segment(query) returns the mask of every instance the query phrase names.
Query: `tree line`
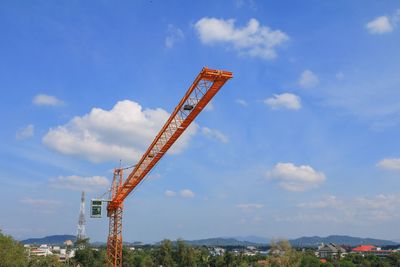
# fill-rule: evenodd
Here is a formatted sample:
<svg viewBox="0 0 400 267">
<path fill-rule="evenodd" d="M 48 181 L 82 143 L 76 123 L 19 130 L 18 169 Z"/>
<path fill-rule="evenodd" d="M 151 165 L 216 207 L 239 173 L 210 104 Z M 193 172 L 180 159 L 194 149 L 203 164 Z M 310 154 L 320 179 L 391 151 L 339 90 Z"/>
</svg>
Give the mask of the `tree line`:
<svg viewBox="0 0 400 267">
<path fill-rule="evenodd" d="M 234 253 L 228 249 L 225 253 L 218 255 L 211 253 L 207 247 L 196 247 L 188 245 L 183 240 L 178 240 L 175 242 L 168 240 L 163 240 L 159 245 L 149 246 L 145 246 L 138 249 L 132 250 L 124 246 L 123 251 L 123 267 L 157 267 L 161 266 L 166 267 L 256 267 L 260 266 L 279 267 L 382 267 L 396 266 L 400 267 L 400 253 L 394 253 L 387 257 L 379 257 L 371 255 L 364 257 L 358 254 L 349 254 L 342 258 L 332 258 L 323 263 L 314 255 L 314 251 L 300 251 L 292 248 L 288 241 L 280 241 L 272 243 L 269 255 L 256 255 L 250 256 L 243 253 Z M 2 234 L 0 230 L 0 267 L 64 267 L 68 266 L 95 267 L 103 267 L 106 263 L 106 248 L 102 247 L 94 249 L 90 246 L 88 240 L 84 240 L 83 243 L 75 244 L 81 248 L 76 250 L 74 258 L 67 263 L 59 263 L 57 256 L 37 257 L 29 257 L 29 254 L 22 244 L 16 241 L 12 237 Z"/>
</svg>

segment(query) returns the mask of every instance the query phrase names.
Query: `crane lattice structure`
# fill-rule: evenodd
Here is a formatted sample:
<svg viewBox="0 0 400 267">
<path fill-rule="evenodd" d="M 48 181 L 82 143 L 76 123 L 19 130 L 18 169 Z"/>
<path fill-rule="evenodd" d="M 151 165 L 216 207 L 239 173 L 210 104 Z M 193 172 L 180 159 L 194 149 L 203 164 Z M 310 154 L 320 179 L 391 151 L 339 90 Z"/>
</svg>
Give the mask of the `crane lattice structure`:
<svg viewBox="0 0 400 267">
<path fill-rule="evenodd" d="M 111 190 L 111 199 L 108 203 L 107 210 L 107 215 L 109 218 L 109 231 L 107 243 L 107 267 L 122 267 L 122 224 L 123 204 L 124 200 L 143 180 L 146 176 L 196 117 L 201 112 L 220 89 L 224 85 L 226 81 L 233 77 L 232 73 L 227 71 L 215 70 L 204 67 L 198 75 L 167 121 L 153 141 L 139 161 L 124 181 L 123 176 L 124 168 L 118 168 L 114 170 L 114 175 Z"/>
<path fill-rule="evenodd" d="M 77 241 L 82 240 L 86 238 L 85 229 L 86 220 L 85 219 L 85 193 L 86 192 L 82 191 L 80 209 L 78 222 L 77 229 L 77 234 L 76 239 Z"/>
</svg>

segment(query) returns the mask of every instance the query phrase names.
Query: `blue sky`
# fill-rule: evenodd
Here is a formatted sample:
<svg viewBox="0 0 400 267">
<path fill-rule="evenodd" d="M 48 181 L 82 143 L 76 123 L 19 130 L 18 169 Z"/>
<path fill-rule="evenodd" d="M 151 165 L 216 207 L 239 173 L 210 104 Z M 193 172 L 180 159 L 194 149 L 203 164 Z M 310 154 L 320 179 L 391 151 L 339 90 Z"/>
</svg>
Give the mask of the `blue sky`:
<svg viewBox="0 0 400 267">
<path fill-rule="evenodd" d="M 0 101 L 1 124 L 0 167 L 0 227 L 5 233 L 21 238 L 76 232 L 81 190 L 86 190 L 89 198 L 97 197 L 106 191 L 113 169 L 121 160 L 124 165 L 134 164 L 155 135 L 203 66 L 232 71 L 235 76 L 222 89 L 170 153 L 165 156 L 148 178 L 125 202 L 124 240 L 157 241 L 164 238 L 198 238 L 251 235 L 292 238 L 304 235 L 344 234 L 392 239 L 400 239 L 392 230 L 399 228 L 400 114 L 400 4 L 396 1 L 253 1 L 249 0 L 196 2 L 154 1 L 57 1 L 20 2 L 4 0 L 0 7 L 0 86 L 2 94 Z M 87 235 L 94 241 L 106 241 L 108 220 L 87 218 Z"/>
</svg>

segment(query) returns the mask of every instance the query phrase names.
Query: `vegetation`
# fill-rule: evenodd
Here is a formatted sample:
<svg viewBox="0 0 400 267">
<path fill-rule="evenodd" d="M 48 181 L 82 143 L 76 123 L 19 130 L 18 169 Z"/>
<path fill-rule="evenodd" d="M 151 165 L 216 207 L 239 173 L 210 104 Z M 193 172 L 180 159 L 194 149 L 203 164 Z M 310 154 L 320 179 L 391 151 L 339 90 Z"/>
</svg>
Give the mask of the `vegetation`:
<svg viewBox="0 0 400 267">
<path fill-rule="evenodd" d="M 46 257 L 33 257 L 29 259 L 28 267 L 61 267 L 65 266 L 65 265 L 59 262 L 57 256 L 48 256 Z M 23 266 L 27 266 L 25 265 L 20 265 Z"/>
<path fill-rule="evenodd" d="M 292 248 L 289 242 L 285 241 L 272 242 L 270 249 L 270 253 L 268 256 L 259 254 L 253 255 L 246 255 L 242 252 L 234 251 L 232 247 L 226 247 L 226 252 L 220 254 L 204 246 L 196 247 L 188 245 L 181 240 L 174 242 L 167 240 L 163 240 L 159 245 L 151 246 L 145 246 L 132 250 L 126 247 L 123 250 L 123 267 L 154 267 L 158 266 L 171 267 L 254 267 L 263 266 L 276 267 L 280 266 L 285 267 L 377 267 L 396 266 L 400 267 L 400 253 L 394 253 L 387 257 L 368 256 L 364 257 L 357 254 L 349 254 L 345 257 L 340 259 L 330 259 L 324 264 L 315 256 L 313 251 L 299 251 Z M 10 237 L 3 235 L 0 231 L 0 267 L 56 267 L 77 266 L 78 264 L 83 267 L 96 267 L 105 266 L 106 260 L 106 251 L 104 247 L 95 249 L 90 246 L 88 240 L 84 240 L 76 245 L 77 248 L 75 256 L 69 263 L 59 263 L 57 256 L 37 257 L 30 257 L 24 247 Z"/>
<path fill-rule="evenodd" d="M 27 255 L 23 246 L 12 239 L 11 237 L 3 235 L 1 231 L 0 232 L 0 267 L 12 267 L 27 266 L 28 260 Z"/>
</svg>

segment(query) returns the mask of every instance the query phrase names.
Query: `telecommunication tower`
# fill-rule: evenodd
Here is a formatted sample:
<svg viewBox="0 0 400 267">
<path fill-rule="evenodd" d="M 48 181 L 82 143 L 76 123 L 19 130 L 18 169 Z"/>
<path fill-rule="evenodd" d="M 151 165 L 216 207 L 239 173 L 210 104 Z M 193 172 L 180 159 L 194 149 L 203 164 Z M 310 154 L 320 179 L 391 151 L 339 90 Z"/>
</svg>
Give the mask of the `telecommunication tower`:
<svg viewBox="0 0 400 267">
<path fill-rule="evenodd" d="M 76 241 L 85 239 L 85 226 L 86 222 L 85 217 L 85 193 L 86 192 L 82 191 L 80 208 L 78 224 L 77 228 L 77 232 Z"/>
</svg>

